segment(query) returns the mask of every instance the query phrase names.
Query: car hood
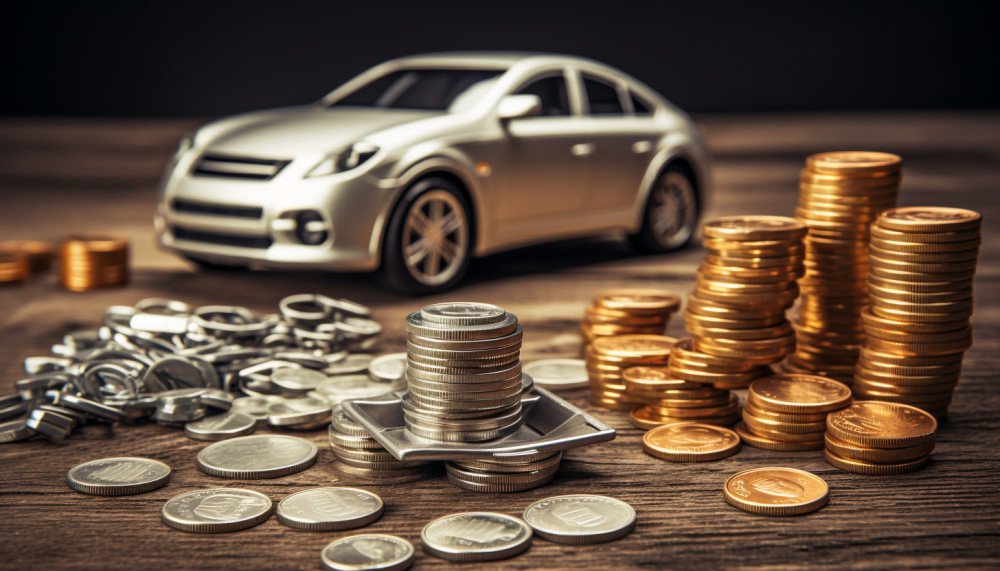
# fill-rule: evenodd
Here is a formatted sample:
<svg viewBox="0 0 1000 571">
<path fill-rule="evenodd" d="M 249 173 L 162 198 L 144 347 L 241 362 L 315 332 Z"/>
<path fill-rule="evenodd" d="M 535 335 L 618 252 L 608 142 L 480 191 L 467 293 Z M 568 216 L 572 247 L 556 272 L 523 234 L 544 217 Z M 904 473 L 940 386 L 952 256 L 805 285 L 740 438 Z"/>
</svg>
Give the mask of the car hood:
<svg viewBox="0 0 1000 571">
<path fill-rule="evenodd" d="M 281 158 L 289 158 L 306 153 L 322 153 L 338 151 L 370 134 L 403 124 L 442 115 L 434 112 L 359 108 L 330 108 L 320 105 L 311 105 L 245 113 L 211 122 L 198 131 L 196 143 L 214 152 L 229 154 Z"/>
</svg>

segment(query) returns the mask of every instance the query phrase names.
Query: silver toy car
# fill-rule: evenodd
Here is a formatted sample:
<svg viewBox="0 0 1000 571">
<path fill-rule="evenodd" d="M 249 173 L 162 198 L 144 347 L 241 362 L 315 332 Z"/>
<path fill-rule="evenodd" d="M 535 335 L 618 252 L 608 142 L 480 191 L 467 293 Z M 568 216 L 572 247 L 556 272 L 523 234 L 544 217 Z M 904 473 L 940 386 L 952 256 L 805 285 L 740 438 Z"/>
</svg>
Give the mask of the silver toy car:
<svg viewBox="0 0 1000 571">
<path fill-rule="evenodd" d="M 642 83 L 610 67 L 582 58 L 544 54 L 454 53 L 405 57 L 376 66 L 341 86 L 315 104 L 247 113 L 213 121 L 183 138 L 163 180 L 155 224 L 162 245 L 203 266 L 291 267 L 338 270 L 379 270 L 386 283 L 397 290 L 425 294 L 450 288 L 461 280 L 473 256 L 549 240 L 623 230 L 642 251 L 661 252 L 683 247 L 693 235 L 708 188 L 707 155 L 692 119 Z"/>
</svg>

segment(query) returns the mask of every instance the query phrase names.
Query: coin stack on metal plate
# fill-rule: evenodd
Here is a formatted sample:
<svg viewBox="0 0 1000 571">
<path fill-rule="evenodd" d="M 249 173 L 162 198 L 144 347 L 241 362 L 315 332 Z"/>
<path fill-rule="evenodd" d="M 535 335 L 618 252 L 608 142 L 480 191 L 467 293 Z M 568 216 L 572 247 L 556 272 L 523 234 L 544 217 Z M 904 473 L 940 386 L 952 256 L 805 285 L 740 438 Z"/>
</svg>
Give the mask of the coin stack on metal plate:
<svg viewBox="0 0 1000 571">
<path fill-rule="evenodd" d="M 722 217 L 703 224 L 704 245 L 708 252 L 699 269 L 695 291 L 689 294 L 684 324 L 693 337 L 677 344 L 670 360 L 671 373 L 675 378 L 711 385 L 718 389 L 746 388 L 751 381 L 771 374 L 769 365 L 779 362 L 795 349 L 795 335 L 784 313 L 794 302 L 798 294 L 796 279 L 802 275 L 802 240 L 807 230 L 802 223 L 792 218 L 760 215 Z"/>
<path fill-rule="evenodd" d="M 330 444 L 338 461 L 333 465 L 338 472 L 350 476 L 385 483 L 396 483 L 413 481 L 425 478 L 433 473 L 433 464 L 429 462 L 398 461 L 383 447 L 360 425 L 347 416 L 339 406 L 335 406 L 333 412 L 329 429 Z"/>
<path fill-rule="evenodd" d="M 937 422 L 932 415 L 918 408 L 898 403 L 871 401 L 859 401 L 842 410 L 831 414 L 827 418 L 827 431 L 825 437 L 825 453 L 828 463 L 842 470 L 865 475 L 897 475 L 917 470 L 926 464 L 935 445 Z"/>
<path fill-rule="evenodd" d="M 27 257 L 20 252 L 12 251 L 0 251 L 0 284 L 11 284 L 25 281 L 30 276 L 30 270 Z"/>
<path fill-rule="evenodd" d="M 584 344 L 588 345 L 598 337 L 628 334 L 646 334 L 663 335 L 671 317 L 680 306 L 680 298 L 668 292 L 654 289 L 617 289 L 603 292 L 594 297 L 591 304 L 586 310 L 581 326 Z"/>
<path fill-rule="evenodd" d="M 904 403 L 920 408 L 939 418 L 945 416 L 960 376 L 964 353 L 972 344 L 971 316 L 973 311 L 972 282 L 976 269 L 981 238 L 981 214 L 969 210 L 940 207 L 905 207 L 884 211 L 873 225 L 868 280 L 871 305 L 861 314 L 866 339 L 854 372 L 854 391 L 857 398 Z"/>
<path fill-rule="evenodd" d="M 796 216 L 810 228 L 805 241 L 805 276 L 798 281 L 802 296 L 796 321 L 797 350 L 785 363 L 785 370 L 821 375 L 850 384 L 859 348 L 865 338 L 859 313 L 868 303 L 866 282 L 868 259 L 869 226 L 881 211 L 895 206 L 901 178 L 901 158 L 888 152 L 824 152 L 810 156 L 800 176 L 800 198 Z"/>
<path fill-rule="evenodd" d="M 671 350 L 676 340 L 663 335 L 641 334 L 631 334 L 596 338 L 586 349 L 587 372 L 590 377 L 590 400 L 594 405 L 611 410 L 630 410 L 645 402 L 636 397 L 631 397 L 626 394 L 624 371 L 631 367 L 640 366 L 664 366 L 668 364 Z"/>
<path fill-rule="evenodd" d="M 673 378 L 668 367 L 639 366 L 626 369 L 623 374 L 627 398 L 641 401 L 646 404 L 631 411 L 630 420 L 634 426 L 647 430 L 661 425 L 681 422 L 698 422 L 707 424 L 732 425 L 739 410 L 739 399 L 728 390 L 717 389 L 707 385 Z"/>
<path fill-rule="evenodd" d="M 742 412 L 742 423 L 735 428 L 745 443 L 757 448 L 778 451 L 823 450 L 827 415 L 847 407 L 851 401 L 851 390 L 847 385 L 831 379 L 812 375 L 789 373 L 757 380 L 749 386 L 747 403 Z"/>
<path fill-rule="evenodd" d="M 59 280 L 63 287 L 71 291 L 85 291 L 98 288 L 120 286 L 128 282 L 129 270 L 129 245 L 126 239 L 116 237 L 92 235 L 94 236 L 74 236 L 66 238 L 61 242 L 59 252 Z"/>
</svg>

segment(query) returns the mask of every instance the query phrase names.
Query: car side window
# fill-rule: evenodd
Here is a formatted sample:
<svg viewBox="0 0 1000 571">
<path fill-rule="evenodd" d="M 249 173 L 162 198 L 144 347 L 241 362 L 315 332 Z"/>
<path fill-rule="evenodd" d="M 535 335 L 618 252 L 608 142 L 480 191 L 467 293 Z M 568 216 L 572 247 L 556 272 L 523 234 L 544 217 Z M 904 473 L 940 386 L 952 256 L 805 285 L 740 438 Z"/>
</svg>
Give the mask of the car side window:
<svg viewBox="0 0 1000 571">
<path fill-rule="evenodd" d="M 589 111 L 590 115 L 624 115 L 624 109 L 617 88 L 612 84 L 606 81 L 592 76 L 584 75 L 583 82 L 588 103 Z"/>
<path fill-rule="evenodd" d="M 647 116 L 652 114 L 651 105 L 646 103 L 638 96 L 633 92 L 630 91 L 630 97 L 634 114 L 641 116 Z"/>
<path fill-rule="evenodd" d="M 566 82 L 562 73 L 534 80 L 518 90 L 516 94 L 536 95 L 540 98 L 542 105 L 540 116 L 570 116 L 570 109 Z"/>
</svg>

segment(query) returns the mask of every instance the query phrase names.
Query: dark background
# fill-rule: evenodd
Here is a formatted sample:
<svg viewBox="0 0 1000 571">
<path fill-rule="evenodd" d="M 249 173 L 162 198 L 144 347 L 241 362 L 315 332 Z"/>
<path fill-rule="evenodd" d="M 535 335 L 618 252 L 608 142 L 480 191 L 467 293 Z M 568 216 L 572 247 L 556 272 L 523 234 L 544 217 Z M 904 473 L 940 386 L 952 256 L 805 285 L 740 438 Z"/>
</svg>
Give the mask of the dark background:
<svg viewBox="0 0 1000 571">
<path fill-rule="evenodd" d="M 8 115 L 158 115 L 205 116 L 312 101 L 366 67 L 396 56 L 427 51 L 502 49 L 550 51 L 588 56 L 620 68 L 641 79 L 690 112 L 708 112 L 858 109 L 1000 108 L 1000 3 L 986 1 L 892 2 L 678 2 L 412 1 L 407 2 L 349 1 L 61 1 L 31 0 L 6 3 L 0 30 L 0 82 L 0 113 Z"/>
</svg>

